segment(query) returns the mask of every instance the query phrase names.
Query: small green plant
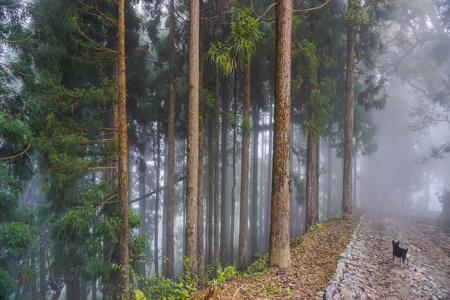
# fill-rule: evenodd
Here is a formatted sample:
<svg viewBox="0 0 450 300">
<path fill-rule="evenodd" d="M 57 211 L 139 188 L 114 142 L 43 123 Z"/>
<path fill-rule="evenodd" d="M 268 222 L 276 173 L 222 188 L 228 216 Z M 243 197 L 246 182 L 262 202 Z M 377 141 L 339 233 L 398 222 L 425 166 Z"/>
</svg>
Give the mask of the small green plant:
<svg viewBox="0 0 450 300">
<path fill-rule="evenodd" d="M 286 289 L 286 293 L 287 295 L 291 295 L 291 291 L 289 285 Z"/>
<path fill-rule="evenodd" d="M 141 278 L 144 281 L 142 290 L 134 290 L 134 295 L 133 300 L 159 299 L 166 300 L 182 300 L 191 297 L 196 292 L 195 283 L 196 278 L 189 272 L 190 261 L 187 257 L 183 262 L 184 266 L 184 271 L 178 282 L 164 277 L 159 274 L 159 276 L 155 275 L 148 280 Z"/>
<path fill-rule="evenodd" d="M 281 292 L 280 291 L 280 290 L 273 282 L 268 285 L 265 285 L 265 289 L 270 292 L 277 293 Z"/>
<path fill-rule="evenodd" d="M 222 266 L 221 268 L 220 264 L 216 272 L 216 279 L 214 279 L 210 281 L 207 282 L 207 285 L 212 285 L 214 280 L 219 283 L 223 283 L 224 282 L 236 274 L 234 266 L 229 266 L 222 271 Z"/>
<path fill-rule="evenodd" d="M 311 226 L 308 228 L 308 232 L 312 232 L 318 229 L 324 228 L 323 227 L 323 223 L 317 223 L 313 226 Z"/>
<path fill-rule="evenodd" d="M 302 241 L 302 237 L 301 235 L 295 238 L 291 239 L 290 243 L 290 247 L 293 248 L 297 247 Z"/>
<path fill-rule="evenodd" d="M 260 258 L 254 262 L 251 266 L 249 266 L 245 274 L 242 275 L 245 277 L 246 277 L 254 275 L 263 274 L 267 271 L 269 254 L 266 254 L 264 257 Z"/>
</svg>

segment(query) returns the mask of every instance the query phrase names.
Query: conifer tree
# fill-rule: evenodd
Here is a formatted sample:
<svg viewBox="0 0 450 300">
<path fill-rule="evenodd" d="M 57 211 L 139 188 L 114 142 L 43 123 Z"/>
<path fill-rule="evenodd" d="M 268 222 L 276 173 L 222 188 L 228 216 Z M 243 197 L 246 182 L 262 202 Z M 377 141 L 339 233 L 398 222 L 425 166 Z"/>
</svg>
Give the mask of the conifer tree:
<svg viewBox="0 0 450 300">
<path fill-rule="evenodd" d="M 189 261 L 188 270 L 183 270 L 193 275 L 197 274 L 196 260 L 197 250 L 197 212 L 198 190 L 198 148 L 199 92 L 199 14 L 200 7 L 198 0 L 192 0 L 189 6 L 190 11 L 189 14 L 190 30 L 189 35 L 189 95 L 188 118 L 187 164 L 186 179 L 187 177 L 186 188 L 186 229 L 185 254 Z"/>
<path fill-rule="evenodd" d="M 293 1 L 289 0 L 278 0 L 276 8 L 276 60 L 275 93 L 274 130 L 273 169 L 272 186 L 271 209 L 270 241 L 269 250 L 269 265 L 278 267 L 284 269 L 290 265 L 289 226 L 289 220 L 290 216 L 289 207 L 290 182 L 289 171 L 290 124 L 291 84 L 291 50 L 292 10 Z"/>
</svg>

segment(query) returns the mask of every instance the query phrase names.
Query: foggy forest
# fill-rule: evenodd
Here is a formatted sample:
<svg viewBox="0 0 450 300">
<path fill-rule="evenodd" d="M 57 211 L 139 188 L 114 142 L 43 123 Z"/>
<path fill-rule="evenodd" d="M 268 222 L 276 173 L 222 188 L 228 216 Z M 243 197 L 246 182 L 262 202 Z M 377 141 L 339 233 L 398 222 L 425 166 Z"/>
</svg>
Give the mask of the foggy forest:
<svg viewBox="0 0 450 300">
<path fill-rule="evenodd" d="M 437 239 L 447 251 L 436 270 L 450 266 L 450 243 L 444 237 L 450 233 L 450 2 L 446 0 L 261 0 L 257 1 L 205 0 L 0 0 L 0 299 L 65 299 L 69 300 L 128 299 L 316 299 L 311 295 L 327 285 L 350 238 L 385 220 L 381 234 L 386 263 L 399 276 L 409 276 L 396 260 L 394 240 L 410 247 L 412 270 L 426 268 L 411 228 L 429 229 L 431 225 L 404 225 L 407 217 L 426 220 L 443 235 Z M 300 260 L 316 262 L 331 256 L 328 274 L 306 297 L 301 292 L 312 272 L 299 271 Z M 450 286 L 448 271 L 442 277 L 432 274 L 438 285 L 425 299 L 448 299 Z M 311 251 L 300 251 L 315 234 L 323 241 Z M 268 283 L 249 283 L 250 277 L 275 275 Z M 341 226 L 348 239 L 339 243 Z M 330 242 L 318 236 L 330 230 Z M 392 287 L 388 299 L 400 299 Z M 336 247 L 336 257 L 323 253 Z M 326 300 L 330 291 L 326 287 L 320 295 Z M 395 228 L 391 237 L 386 228 Z"/>
</svg>

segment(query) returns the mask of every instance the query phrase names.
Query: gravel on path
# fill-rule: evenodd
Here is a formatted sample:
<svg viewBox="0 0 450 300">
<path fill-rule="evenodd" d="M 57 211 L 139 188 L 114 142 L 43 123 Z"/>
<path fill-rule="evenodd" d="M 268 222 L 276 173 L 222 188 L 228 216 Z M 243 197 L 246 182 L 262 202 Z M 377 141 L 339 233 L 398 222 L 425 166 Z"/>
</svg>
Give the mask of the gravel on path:
<svg viewBox="0 0 450 300">
<path fill-rule="evenodd" d="M 450 239 L 436 230 L 431 226 L 417 220 L 384 216 L 369 213 L 362 216 L 347 247 L 339 258 L 335 274 L 329 282 L 329 285 L 317 294 L 318 299 L 409 299 L 450 299 Z M 395 258 L 395 264 L 392 258 L 392 240 L 400 241 L 400 247 L 407 248 L 410 257 L 409 268 L 402 268 L 399 258 Z"/>
</svg>

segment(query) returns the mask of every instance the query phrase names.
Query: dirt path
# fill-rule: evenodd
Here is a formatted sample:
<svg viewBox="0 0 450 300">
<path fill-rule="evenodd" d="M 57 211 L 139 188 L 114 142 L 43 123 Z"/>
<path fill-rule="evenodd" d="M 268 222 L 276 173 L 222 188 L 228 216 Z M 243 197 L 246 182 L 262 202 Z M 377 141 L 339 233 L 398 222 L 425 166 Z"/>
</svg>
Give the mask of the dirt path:
<svg viewBox="0 0 450 300">
<path fill-rule="evenodd" d="M 344 252 L 340 257 L 335 273 L 327 288 L 318 293 L 318 298 L 324 299 L 450 299 L 450 238 L 436 231 L 430 226 L 416 220 L 410 220 L 367 214 L 361 217 L 360 222 Z M 410 269 L 402 269 L 398 257 L 394 264 L 392 260 L 392 240 L 400 240 L 400 247 L 409 249 L 410 259 Z"/>
</svg>

